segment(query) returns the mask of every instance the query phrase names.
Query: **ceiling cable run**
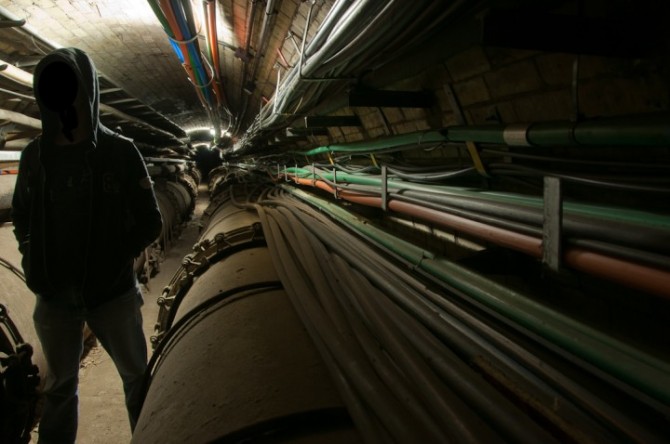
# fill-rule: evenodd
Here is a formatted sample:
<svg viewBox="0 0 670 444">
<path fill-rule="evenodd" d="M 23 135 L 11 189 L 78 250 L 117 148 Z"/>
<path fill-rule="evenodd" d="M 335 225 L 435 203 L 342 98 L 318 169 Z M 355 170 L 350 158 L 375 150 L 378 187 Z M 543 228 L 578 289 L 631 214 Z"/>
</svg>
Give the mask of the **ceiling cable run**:
<svg viewBox="0 0 670 444">
<path fill-rule="evenodd" d="M 286 73 L 277 92 L 268 105 L 264 107 L 235 147 L 234 152 L 250 147 L 269 133 L 278 130 L 291 123 L 292 117 L 306 114 L 313 110 L 326 94 L 340 94 L 348 83 L 355 82 L 370 67 L 368 62 L 373 59 L 379 60 L 378 53 L 385 53 L 389 56 L 379 61 L 377 65 L 389 62 L 399 54 L 389 53 L 389 48 L 400 44 L 404 47 L 403 41 L 399 41 L 394 28 L 407 27 L 403 35 L 415 31 L 423 35 L 435 29 L 444 18 L 439 2 L 423 2 L 427 8 L 418 8 L 410 2 L 391 1 L 383 4 L 369 0 L 355 2 L 341 0 L 335 2 L 309 42 L 304 37 L 300 51 L 300 62 Z M 308 14 L 309 19 L 314 4 L 310 2 Z"/>
<path fill-rule="evenodd" d="M 255 52 L 255 56 L 251 63 L 250 73 L 247 75 L 247 64 L 244 65 L 244 78 L 242 86 L 243 90 L 242 99 L 243 104 L 239 116 L 239 122 L 242 123 L 247 112 L 249 103 L 249 97 L 254 91 L 256 87 L 256 79 L 261 60 L 264 56 L 268 43 L 272 34 L 271 30 L 274 26 L 277 16 L 277 9 L 282 0 L 269 0 L 266 5 L 265 12 L 263 18 L 262 27 L 258 39 Z"/>
<path fill-rule="evenodd" d="M 211 6 L 207 2 L 203 2 L 206 20 L 205 26 L 206 34 L 205 40 L 208 47 L 211 64 L 208 65 L 208 60 L 203 56 L 198 43 L 198 36 L 200 32 L 189 0 L 148 0 L 156 16 L 160 22 L 170 41 L 173 49 L 186 71 L 199 99 L 207 111 L 213 131 L 214 142 L 218 142 L 221 135 L 221 121 L 219 109 L 226 108 L 221 86 L 216 25 L 216 10 L 214 2 Z"/>
<path fill-rule="evenodd" d="M 203 7 L 206 35 L 206 45 L 209 58 L 213 71 L 213 75 L 214 87 L 219 105 L 228 108 L 227 101 L 222 88 L 222 78 L 218 43 L 217 20 L 217 13 L 216 2 L 213 0 L 203 0 Z"/>
</svg>

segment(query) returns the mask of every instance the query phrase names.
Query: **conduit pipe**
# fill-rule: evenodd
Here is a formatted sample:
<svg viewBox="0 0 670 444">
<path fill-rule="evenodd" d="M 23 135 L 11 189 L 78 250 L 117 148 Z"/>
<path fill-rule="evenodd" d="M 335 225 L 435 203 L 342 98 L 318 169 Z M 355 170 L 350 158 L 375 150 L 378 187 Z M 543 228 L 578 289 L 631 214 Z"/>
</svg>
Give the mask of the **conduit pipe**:
<svg viewBox="0 0 670 444">
<path fill-rule="evenodd" d="M 271 259 L 257 213 L 231 205 L 232 195 L 237 194 L 244 199 L 246 186 L 224 188 L 206 211 L 210 216 L 192 253 L 186 256 L 159 300 L 160 308 L 156 334 L 151 340 L 157 348 L 152 356 L 147 376 L 148 392 L 131 442 L 145 444 L 169 442 L 242 442 L 246 441 L 308 439 L 320 442 L 359 442 L 360 438 L 351 421 L 324 365 L 282 286 Z"/>
<path fill-rule="evenodd" d="M 670 365 L 628 345 L 525 297 L 520 294 L 444 258 L 438 257 L 432 253 L 389 234 L 360 219 L 336 205 L 288 185 L 282 185 L 283 189 L 323 211 L 409 263 L 414 268 L 419 269 L 475 298 L 488 307 L 569 351 L 648 394 L 666 405 L 670 405 L 670 384 L 667 376 L 670 372 Z"/>
<path fill-rule="evenodd" d="M 563 259 L 568 266 L 583 271 L 662 297 L 670 298 L 670 271 L 660 269 L 610 257 L 576 247 L 566 246 Z M 454 229 L 505 247 L 520 251 L 538 259 L 542 257 L 542 240 L 540 239 L 480 223 L 417 205 L 390 199 L 386 204 L 389 209 L 430 221 L 447 228 Z M 338 190 L 322 180 L 294 178 L 298 184 L 314 186 L 346 200 L 364 205 L 382 208 L 382 198 Z M 612 269 L 608 266 L 617 266 Z"/>
<path fill-rule="evenodd" d="M 543 199 L 536 197 L 503 192 L 482 191 L 471 188 L 449 186 L 449 187 L 409 182 L 388 177 L 386 184 L 389 190 L 399 193 L 419 192 L 432 195 L 437 199 L 446 199 L 457 198 L 465 200 L 472 200 L 490 205 L 510 204 L 534 210 L 543 211 Z M 643 211 L 577 203 L 568 201 L 563 203 L 565 215 L 570 215 L 604 219 L 607 222 L 642 225 L 644 228 L 662 230 L 666 233 L 670 228 L 670 219 L 666 216 Z M 374 187 L 379 195 L 383 182 L 381 176 L 361 175 L 336 172 L 337 183 L 344 184 L 348 183 Z M 335 179 L 331 171 L 316 171 L 304 168 L 287 168 L 281 172 L 286 174 L 308 179 L 322 178 L 333 183 Z"/>
<path fill-rule="evenodd" d="M 206 29 L 206 40 L 208 51 L 212 65 L 214 81 L 214 85 L 219 105 L 227 107 L 227 101 L 222 86 L 222 80 L 220 64 L 217 25 L 217 10 L 216 1 L 212 0 L 204 0 L 203 5 Z"/>
<path fill-rule="evenodd" d="M 552 358 L 523 349 L 525 342 L 505 334 L 496 333 L 491 322 L 473 320 L 471 311 L 458 308 L 456 304 L 451 304 L 453 290 L 447 287 L 448 297 L 427 290 L 424 283 L 417 281 L 398 269 L 391 271 L 391 267 L 380 257 L 369 254 L 370 247 L 364 244 L 357 239 L 334 235 L 336 230 L 328 219 L 305 208 L 301 207 L 290 210 L 301 218 L 314 219 L 306 225 L 313 234 L 323 240 L 329 249 L 344 258 L 368 277 L 376 288 L 365 287 L 344 269 L 336 270 L 337 281 L 350 284 L 356 290 L 352 293 L 360 298 L 365 295 L 376 300 L 388 297 L 434 332 L 440 332 L 439 337 L 452 349 L 468 353 L 472 360 L 469 364 L 510 390 L 512 397 L 518 396 L 517 400 L 550 421 L 556 427 L 566 434 L 565 440 L 573 440 L 577 442 L 588 442 L 597 435 L 599 440 L 617 441 L 622 438 L 608 438 L 613 430 L 638 441 L 658 441 L 657 435 L 662 433 L 666 421 L 658 417 L 668 414 L 667 408 L 662 406 L 654 414 L 644 415 L 644 419 L 629 417 L 630 399 L 619 400 L 614 408 L 609 403 L 614 402 L 612 387 L 605 388 L 601 395 L 579 377 L 561 367 L 552 367 Z M 587 338 L 588 347 L 596 347 L 596 351 L 617 361 L 620 351 L 605 347 Z M 522 359 L 531 371 L 542 374 L 546 382 L 558 389 L 552 396 L 552 390 L 524 370 L 515 359 Z M 591 414 L 595 414 L 604 424 L 583 417 L 584 411 L 578 413 L 569 405 L 574 401 Z M 266 205 L 292 208 L 298 205 L 277 199 L 268 200 Z M 501 423 L 501 414 L 488 418 L 488 424 L 497 428 Z M 408 337 L 414 333 L 408 322 L 400 320 L 401 328 L 407 331 Z M 571 338 L 574 332 L 557 325 L 559 332 Z M 332 263 L 334 258 L 326 258 L 327 252 L 320 253 L 321 262 Z M 310 272 L 309 279 L 328 280 L 329 272 L 323 278 Z M 336 301 L 346 297 L 347 292 L 338 288 Z M 436 367 L 446 357 L 431 355 Z M 560 347 L 548 343 L 554 353 L 561 354 Z M 584 364 L 589 374 L 599 374 L 588 364 Z M 641 425 L 653 417 L 651 430 Z M 636 399 L 646 403 L 645 395 L 636 392 Z M 507 436 L 510 441 L 521 442 L 520 434 L 513 437 Z M 299 254 L 292 254 L 283 259 L 288 263 Z M 410 263 L 408 269 L 420 270 L 416 263 Z M 291 245 L 301 245 L 305 242 L 292 241 L 287 249 L 292 249 Z M 534 336 L 521 327 L 522 336 Z M 457 324 L 466 319 L 471 328 Z M 475 401 L 471 396 L 463 394 L 468 403 Z M 511 362 L 504 354 L 511 352 L 514 357 Z M 564 396 L 566 389 L 572 398 L 570 402 Z M 560 405 L 557 410 L 548 409 L 548 405 Z M 618 382 L 612 384 L 617 391 L 622 389 Z M 609 376 L 600 374 L 596 378 L 608 380 Z M 372 316 L 378 310 L 374 310 L 364 317 Z M 539 401 L 545 394 L 550 396 L 543 401 Z M 479 351 L 472 350 L 472 346 L 481 347 Z M 418 342 L 417 349 L 427 344 Z M 488 401 L 498 404 L 492 396 Z M 623 360 L 629 363 L 624 351 Z M 349 254 L 352 250 L 358 253 L 353 256 Z M 495 408 L 505 408 L 504 403 Z M 380 288 L 384 295 L 376 293 Z M 477 408 L 481 415 L 485 411 Z M 396 248 L 388 248 L 392 253 Z M 382 268 L 388 271 L 379 273 Z M 420 295 L 414 292 L 419 289 Z"/>
<path fill-rule="evenodd" d="M 5 61 L 0 59 L 0 66 L 3 69 L 0 69 L 0 75 L 22 85 L 31 87 L 32 89 L 33 83 L 33 75 Z"/>
<path fill-rule="evenodd" d="M 251 71 L 249 80 L 247 80 L 246 71 L 245 68 L 242 87 L 246 89 L 248 81 L 255 82 L 261 59 L 265 56 L 265 51 L 271 36 L 270 30 L 273 26 L 277 15 L 276 6 L 277 0 L 268 0 L 266 6 L 265 13 L 257 47 L 255 52 L 255 56 L 252 62 Z M 243 90 L 243 104 L 240 121 L 242 121 L 247 111 L 248 103 L 250 94 L 245 94 Z"/>
</svg>

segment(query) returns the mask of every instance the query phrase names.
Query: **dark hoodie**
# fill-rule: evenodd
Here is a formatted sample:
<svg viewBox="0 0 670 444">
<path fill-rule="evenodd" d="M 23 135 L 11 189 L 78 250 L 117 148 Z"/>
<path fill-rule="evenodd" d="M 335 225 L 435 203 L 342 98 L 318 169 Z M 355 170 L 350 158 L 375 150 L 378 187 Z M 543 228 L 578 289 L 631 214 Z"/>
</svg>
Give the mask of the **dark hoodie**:
<svg viewBox="0 0 670 444">
<path fill-rule="evenodd" d="M 96 70 L 91 60 L 83 51 L 73 48 L 61 48 L 45 56 L 36 67 L 34 75 L 35 95 L 40 110 L 43 134 L 31 142 L 22 153 L 12 207 L 14 230 L 23 257 L 22 264 L 29 288 L 47 299 L 58 295 L 64 285 L 81 289 L 84 305 L 92 308 L 126 292 L 136 284 L 132 260 L 159 236 L 162 226 L 162 220 L 148 173 L 141 155 L 131 140 L 113 132 L 101 124 L 99 118 L 99 85 Z M 39 90 L 40 78 L 46 67 L 55 62 L 67 63 L 77 75 L 79 91 L 85 94 L 87 105 L 78 107 L 79 119 L 75 119 L 75 125 L 89 125 L 87 140 L 75 145 L 58 146 L 53 142 L 59 135 L 64 115 L 45 105 Z M 81 153 L 79 162 L 74 161 L 74 168 L 80 169 L 76 204 L 54 200 L 53 179 L 65 162 L 59 154 L 68 154 L 69 149 Z M 62 258 L 67 257 L 62 250 L 70 240 L 73 247 L 71 252 L 78 260 L 63 262 Z M 77 229 L 67 229 L 69 221 L 76 222 Z M 64 230 L 53 229 L 60 225 Z"/>
</svg>

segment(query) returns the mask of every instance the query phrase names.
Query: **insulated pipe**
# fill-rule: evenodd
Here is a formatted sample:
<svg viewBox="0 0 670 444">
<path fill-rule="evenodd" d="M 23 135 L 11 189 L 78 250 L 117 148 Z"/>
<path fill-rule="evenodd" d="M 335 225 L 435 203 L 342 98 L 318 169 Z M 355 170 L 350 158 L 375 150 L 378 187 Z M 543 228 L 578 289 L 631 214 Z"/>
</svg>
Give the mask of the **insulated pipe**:
<svg viewBox="0 0 670 444">
<path fill-rule="evenodd" d="M 667 114 L 655 114 L 651 115 L 595 119 L 578 122 L 559 122 L 504 125 L 457 126 L 447 127 L 438 131 L 424 131 L 386 137 L 370 141 L 321 146 L 299 154 L 309 156 L 332 152 L 366 153 L 411 145 L 419 145 L 425 143 L 470 142 L 520 146 L 550 147 L 555 146 L 659 146 L 664 147 L 670 145 L 670 132 Z"/>
<path fill-rule="evenodd" d="M 228 197 L 212 203 L 217 207 L 209 211 L 211 216 L 191 254 L 187 255 L 159 301 L 161 305 L 156 335 L 152 339 L 156 349 L 151 359 L 144 405 L 132 438 L 132 443 L 195 442 L 235 442 L 259 439 L 291 440 L 306 436 L 314 442 L 360 442 L 360 437 L 355 430 L 323 363 L 282 287 L 272 262 L 255 212 L 236 208 Z"/>
</svg>

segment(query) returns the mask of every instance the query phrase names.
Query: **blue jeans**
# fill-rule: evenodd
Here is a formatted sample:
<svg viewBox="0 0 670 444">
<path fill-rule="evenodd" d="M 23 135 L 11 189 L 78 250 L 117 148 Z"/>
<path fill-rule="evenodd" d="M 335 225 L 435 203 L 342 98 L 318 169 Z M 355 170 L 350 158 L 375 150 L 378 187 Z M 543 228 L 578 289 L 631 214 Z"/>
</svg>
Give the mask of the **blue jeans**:
<svg viewBox="0 0 670 444">
<path fill-rule="evenodd" d="M 78 422 L 78 377 L 80 362 L 83 351 L 83 324 L 87 323 L 113 361 L 122 379 L 126 405 L 132 430 L 135 425 L 141 409 L 143 376 L 147 365 L 147 347 L 142 325 L 141 307 L 143 303 L 140 291 L 136 286 L 124 294 L 92 310 L 83 308 L 81 296 L 75 292 L 67 292 L 47 301 L 38 294 L 33 319 L 48 367 L 44 391 L 44 404 L 39 427 L 39 444 L 56 443 L 62 444 L 75 442 Z"/>
</svg>

